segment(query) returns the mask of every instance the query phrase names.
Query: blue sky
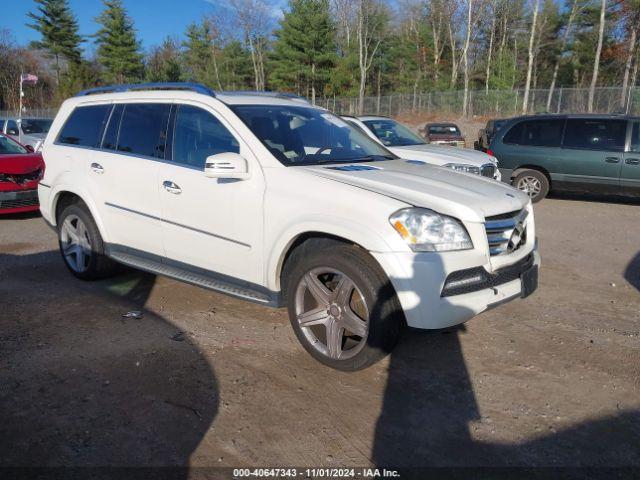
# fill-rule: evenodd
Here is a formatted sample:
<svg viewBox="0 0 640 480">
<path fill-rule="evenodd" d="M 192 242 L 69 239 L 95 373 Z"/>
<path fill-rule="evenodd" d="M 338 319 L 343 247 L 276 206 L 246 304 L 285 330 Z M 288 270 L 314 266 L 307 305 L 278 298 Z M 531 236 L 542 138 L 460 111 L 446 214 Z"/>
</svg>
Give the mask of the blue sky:
<svg viewBox="0 0 640 480">
<path fill-rule="evenodd" d="M 188 24 L 201 18 L 202 14 L 211 14 L 221 10 L 228 9 L 228 2 L 221 0 L 123 0 L 126 9 L 133 20 L 143 47 L 147 48 L 162 41 L 166 36 L 181 36 Z M 28 21 L 26 12 L 35 11 L 35 3 L 31 0 L 13 0 L 9 9 L 7 5 L 1 9 L 0 22 L 0 29 L 9 29 L 18 43 L 23 45 L 39 38 L 37 32 L 25 25 Z M 98 28 L 95 19 L 104 7 L 101 0 L 68 0 L 79 22 L 81 35 L 88 35 L 94 33 Z M 287 4 L 287 0 L 265 0 L 271 8 L 272 15 L 277 19 L 283 6 Z M 89 53 L 94 49 L 90 40 L 82 45 Z"/>
</svg>

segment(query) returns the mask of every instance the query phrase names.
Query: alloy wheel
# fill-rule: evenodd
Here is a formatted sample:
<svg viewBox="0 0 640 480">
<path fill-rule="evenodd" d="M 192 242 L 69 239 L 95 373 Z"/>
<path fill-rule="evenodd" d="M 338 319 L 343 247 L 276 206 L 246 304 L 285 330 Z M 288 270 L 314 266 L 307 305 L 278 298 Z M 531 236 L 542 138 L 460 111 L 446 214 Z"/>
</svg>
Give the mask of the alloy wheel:
<svg viewBox="0 0 640 480">
<path fill-rule="evenodd" d="M 516 187 L 517 189 L 524 192 L 530 197 L 536 197 L 541 192 L 542 188 L 541 182 L 538 178 L 531 176 L 525 176 L 518 180 Z"/>
<path fill-rule="evenodd" d="M 61 250 L 66 262 L 73 271 L 79 273 L 85 272 L 88 269 L 92 253 L 92 246 L 87 228 L 83 221 L 76 215 L 70 215 L 65 218 L 60 231 Z"/>
<path fill-rule="evenodd" d="M 324 356 L 336 360 L 346 360 L 358 354 L 366 344 L 369 327 L 369 310 L 363 294 L 352 279 L 340 271 L 327 267 L 320 267 L 311 270 L 305 274 L 299 283 L 295 295 L 295 309 L 298 325 L 311 346 Z"/>
</svg>

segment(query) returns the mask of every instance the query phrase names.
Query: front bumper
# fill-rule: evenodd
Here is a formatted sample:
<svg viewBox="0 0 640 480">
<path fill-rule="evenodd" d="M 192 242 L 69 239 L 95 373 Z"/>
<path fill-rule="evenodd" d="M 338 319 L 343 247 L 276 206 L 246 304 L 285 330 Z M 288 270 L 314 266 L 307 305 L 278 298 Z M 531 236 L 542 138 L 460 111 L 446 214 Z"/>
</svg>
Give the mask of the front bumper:
<svg viewBox="0 0 640 480">
<path fill-rule="evenodd" d="M 413 328 L 432 329 L 450 327 L 464 322 L 489 309 L 523 296 L 523 282 L 520 277 L 523 272 L 533 267 L 540 267 L 540 257 L 536 247 L 526 253 L 522 252 L 521 256 L 511 264 L 493 272 L 486 271 L 485 283 L 454 290 L 444 291 L 445 284 L 461 272 L 482 268 L 485 261 L 481 255 L 473 251 L 450 252 L 442 254 L 426 253 L 372 253 L 388 275 L 395 289 L 405 314 L 407 324 Z M 526 293 L 531 293 L 531 286 Z"/>
<path fill-rule="evenodd" d="M 0 191 L 0 214 L 16 213 L 32 211 L 38 210 L 39 206 L 37 190 L 35 189 L 29 189 L 23 190 Z"/>
</svg>

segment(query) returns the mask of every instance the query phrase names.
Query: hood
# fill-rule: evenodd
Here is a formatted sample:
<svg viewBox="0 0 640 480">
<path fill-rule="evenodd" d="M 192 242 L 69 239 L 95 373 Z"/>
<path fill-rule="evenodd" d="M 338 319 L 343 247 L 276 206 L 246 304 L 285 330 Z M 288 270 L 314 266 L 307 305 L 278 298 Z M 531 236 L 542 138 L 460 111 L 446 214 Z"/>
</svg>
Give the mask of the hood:
<svg viewBox="0 0 640 480">
<path fill-rule="evenodd" d="M 306 170 L 312 174 L 367 190 L 399 200 L 414 206 L 428 208 L 464 221 L 483 222 L 486 217 L 520 210 L 528 204 L 529 197 L 509 185 L 475 175 L 456 172 L 447 168 L 403 160 L 391 160 L 365 163 L 296 167 Z"/>
<path fill-rule="evenodd" d="M 30 173 L 45 166 L 41 154 L 0 154 L 0 173 L 7 174 L 21 174 Z"/>
<path fill-rule="evenodd" d="M 404 159 L 410 159 L 423 160 L 438 165 L 444 165 L 450 163 L 465 163 L 478 166 L 481 166 L 488 163 L 492 163 L 492 158 L 487 154 L 476 150 L 439 146 L 426 144 L 412 146 L 394 147 L 388 148 L 395 154 Z"/>
</svg>

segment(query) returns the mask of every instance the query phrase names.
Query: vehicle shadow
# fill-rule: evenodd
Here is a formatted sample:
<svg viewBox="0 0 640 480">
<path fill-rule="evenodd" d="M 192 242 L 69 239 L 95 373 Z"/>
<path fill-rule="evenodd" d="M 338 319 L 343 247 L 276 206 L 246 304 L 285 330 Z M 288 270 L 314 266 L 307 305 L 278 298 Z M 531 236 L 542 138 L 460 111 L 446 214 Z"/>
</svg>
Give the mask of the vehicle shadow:
<svg viewBox="0 0 640 480">
<path fill-rule="evenodd" d="M 640 292 L 640 251 L 629 263 L 624 273 L 624 278 L 634 287 Z"/>
<path fill-rule="evenodd" d="M 0 254 L 0 447 L 0 467 L 103 466 L 173 466 L 172 478 L 187 478 L 189 457 L 201 441 L 217 414 L 219 394 L 214 372 L 199 349 L 167 319 L 145 307 L 157 278 L 153 275 L 130 271 L 111 279 L 94 282 L 81 282 L 67 272 L 57 251 L 22 255 Z M 124 318 L 122 314 L 140 309 L 144 318 Z"/>
<path fill-rule="evenodd" d="M 376 466 L 399 469 L 403 478 L 426 479 L 425 467 L 466 467 L 472 469 L 457 471 L 472 476 L 483 472 L 472 470 L 480 467 L 517 467 L 521 470 L 493 472 L 494 476 L 504 473 L 500 478 L 531 478 L 534 472 L 522 470 L 533 467 L 640 467 L 640 410 L 622 411 L 617 415 L 595 419 L 552 434 L 539 436 L 521 443 L 503 443 L 477 440 L 473 434 L 475 422 L 483 420 L 459 339 L 467 331 L 463 325 L 449 329 L 424 331 L 410 329 L 406 331 L 397 347 L 391 353 L 386 387 L 381 412 L 377 421 L 371 457 Z M 513 403 L 527 404 L 527 399 L 512 398 Z M 435 471 L 439 476 L 447 472 Z M 485 470 L 484 475 L 493 473 Z"/>
<path fill-rule="evenodd" d="M 593 202 L 604 203 L 634 205 L 640 205 L 640 197 L 624 196 L 601 194 L 585 194 L 569 192 L 550 192 L 547 198 L 571 201 Z"/>
</svg>

